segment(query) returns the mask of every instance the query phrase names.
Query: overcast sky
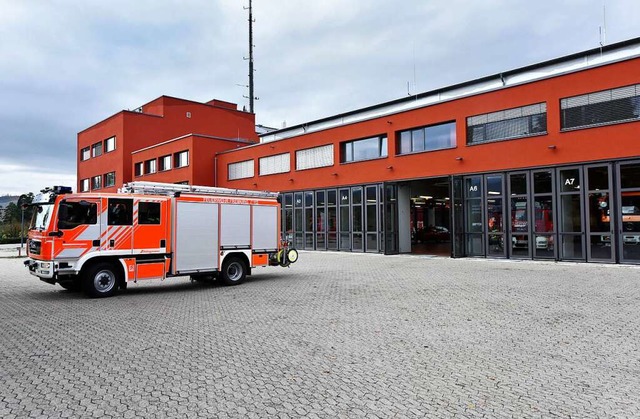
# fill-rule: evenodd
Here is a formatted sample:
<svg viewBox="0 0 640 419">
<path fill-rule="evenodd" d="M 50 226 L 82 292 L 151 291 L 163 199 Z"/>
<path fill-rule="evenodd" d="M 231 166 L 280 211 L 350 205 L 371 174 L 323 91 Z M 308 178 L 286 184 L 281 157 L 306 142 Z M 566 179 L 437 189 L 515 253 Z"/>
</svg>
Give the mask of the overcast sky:
<svg viewBox="0 0 640 419">
<path fill-rule="evenodd" d="M 197 101 L 220 99 L 248 106 L 247 86 L 248 26 L 247 0 L 0 0 L 0 195 L 36 192 L 47 185 L 64 184 L 75 187 L 77 132 L 124 109 L 133 109 L 164 94 Z M 277 0 L 253 0 L 254 19 L 256 122 L 273 127 L 289 126 L 407 96 L 407 83 L 414 94 L 597 47 L 606 16 L 606 44 L 639 37 L 640 1 L 634 0 Z"/>
</svg>

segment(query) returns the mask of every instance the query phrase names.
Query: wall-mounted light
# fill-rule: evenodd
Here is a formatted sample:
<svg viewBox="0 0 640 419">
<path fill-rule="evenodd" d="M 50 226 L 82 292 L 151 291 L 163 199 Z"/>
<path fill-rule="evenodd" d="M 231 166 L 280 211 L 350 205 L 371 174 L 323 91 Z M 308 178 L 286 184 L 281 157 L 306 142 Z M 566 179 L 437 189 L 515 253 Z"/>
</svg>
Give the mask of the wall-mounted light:
<svg viewBox="0 0 640 419">
<path fill-rule="evenodd" d="M 338 173 L 335 172 L 330 175 L 334 176 L 338 176 Z"/>
<path fill-rule="evenodd" d="M 391 164 L 389 167 L 388 165 L 386 169 L 389 170 L 393 170 L 393 166 Z"/>
<path fill-rule="evenodd" d="M 556 145 L 550 145 L 546 148 L 553 150 L 555 150 L 557 148 Z"/>
<path fill-rule="evenodd" d="M 293 178 L 289 178 L 288 180 L 289 182 L 293 182 L 295 180 Z"/>
<path fill-rule="evenodd" d="M 256 187 L 257 185 L 257 183 L 253 183 L 253 186 Z"/>
<path fill-rule="evenodd" d="M 392 121 L 388 120 L 387 121 L 386 120 L 387 124 L 392 124 Z"/>
<path fill-rule="evenodd" d="M 463 157 L 459 156 L 455 158 L 455 160 L 460 161 L 464 160 L 463 159 Z"/>
</svg>

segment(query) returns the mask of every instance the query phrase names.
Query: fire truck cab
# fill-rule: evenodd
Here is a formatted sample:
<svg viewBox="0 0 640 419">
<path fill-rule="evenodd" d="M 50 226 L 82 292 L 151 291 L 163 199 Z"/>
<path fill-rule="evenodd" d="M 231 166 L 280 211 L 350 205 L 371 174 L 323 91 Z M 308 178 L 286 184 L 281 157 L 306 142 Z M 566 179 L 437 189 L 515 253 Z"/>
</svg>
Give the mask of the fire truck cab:
<svg viewBox="0 0 640 419">
<path fill-rule="evenodd" d="M 91 297 L 109 297 L 131 282 L 188 275 L 194 278 L 213 276 L 218 278 L 226 285 L 240 284 L 255 266 L 287 266 L 297 260 L 297 251 L 280 239 L 280 205 L 277 193 L 146 182 L 131 182 L 115 193 L 72 193 L 70 188 L 56 187 L 42 191 L 32 202 L 35 209 L 28 236 L 28 259 L 25 263 L 31 274 L 50 284 L 57 283 L 67 289 L 82 289 Z"/>
</svg>

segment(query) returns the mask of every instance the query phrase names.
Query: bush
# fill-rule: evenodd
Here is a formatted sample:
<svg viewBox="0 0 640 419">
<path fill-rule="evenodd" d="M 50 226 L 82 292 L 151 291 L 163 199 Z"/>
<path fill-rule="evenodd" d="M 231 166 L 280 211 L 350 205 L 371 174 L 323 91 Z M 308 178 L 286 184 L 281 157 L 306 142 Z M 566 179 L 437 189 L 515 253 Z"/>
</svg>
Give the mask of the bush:
<svg viewBox="0 0 640 419">
<path fill-rule="evenodd" d="M 12 222 L 10 223 L 0 224 L 0 240 L 17 240 L 18 244 L 20 241 L 21 227 L 20 222 Z M 5 242 L 0 241 L 0 243 L 12 243 L 15 241 L 3 241 Z M 26 226 L 25 228 L 25 236 L 27 235 Z"/>
</svg>

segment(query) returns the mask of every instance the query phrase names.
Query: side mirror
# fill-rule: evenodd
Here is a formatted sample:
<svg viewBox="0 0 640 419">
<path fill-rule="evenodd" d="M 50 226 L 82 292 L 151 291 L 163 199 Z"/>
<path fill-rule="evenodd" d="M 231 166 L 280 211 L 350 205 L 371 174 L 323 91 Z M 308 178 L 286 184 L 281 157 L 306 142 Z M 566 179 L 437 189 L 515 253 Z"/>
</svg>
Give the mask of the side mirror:
<svg viewBox="0 0 640 419">
<path fill-rule="evenodd" d="M 53 231 L 48 233 L 48 236 L 53 237 L 61 237 L 63 236 L 63 232 L 61 231 Z"/>
</svg>

